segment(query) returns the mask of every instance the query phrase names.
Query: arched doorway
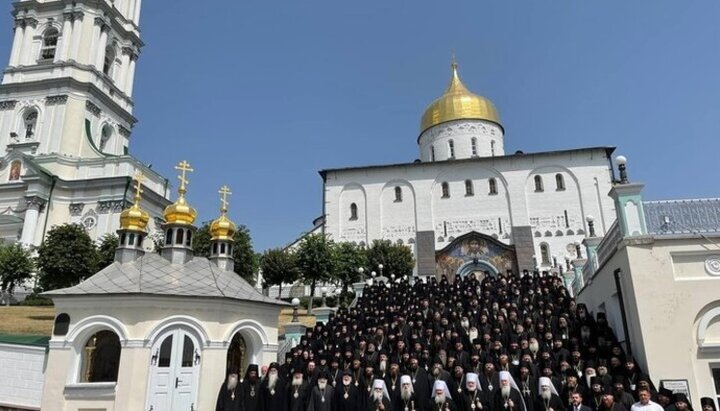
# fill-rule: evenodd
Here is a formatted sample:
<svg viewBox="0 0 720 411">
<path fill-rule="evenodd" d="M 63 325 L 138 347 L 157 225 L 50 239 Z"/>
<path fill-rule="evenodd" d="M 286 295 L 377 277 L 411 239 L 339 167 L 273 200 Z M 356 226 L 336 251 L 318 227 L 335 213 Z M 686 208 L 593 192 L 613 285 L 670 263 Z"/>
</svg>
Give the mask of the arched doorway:
<svg viewBox="0 0 720 411">
<path fill-rule="evenodd" d="M 249 363 L 247 347 L 245 340 L 241 333 L 237 332 L 233 337 L 228 348 L 226 364 L 226 375 L 233 367 L 237 367 L 242 377 Z"/>
<path fill-rule="evenodd" d="M 477 279 L 481 282 L 487 275 L 496 276 L 500 273 L 492 264 L 484 260 L 475 259 L 465 263 L 457 270 L 456 275 L 462 278 L 474 274 Z"/>
</svg>

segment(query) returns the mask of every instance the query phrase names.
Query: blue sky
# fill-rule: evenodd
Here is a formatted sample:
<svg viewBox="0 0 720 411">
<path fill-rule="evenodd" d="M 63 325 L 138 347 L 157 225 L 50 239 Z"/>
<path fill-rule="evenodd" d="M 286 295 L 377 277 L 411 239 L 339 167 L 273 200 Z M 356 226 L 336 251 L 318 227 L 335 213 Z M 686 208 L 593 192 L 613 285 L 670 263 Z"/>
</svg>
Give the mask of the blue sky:
<svg viewBox="0 0 720 411">
<path fill-rule="evenodd" d="M 656 199 L 718 196 L 720 137 L 720 1 L 587 1 L 571 0 L 521 1 L 293 1 L 283 2 L 220 0 L 211 1 L 144 1 L 141 24 L 144 42 L 135 82 L 136 115 L 140 120 L 133 133 L 130 152 L 175 181 L 173 165 L 184 158 L 194 166 L 188 200 L 199 209 L 201 221 L 216 217 L 218 205 L 217 188 L 226 183 L 232 187 L 231 217 L 250 228 L 257 251 L 286 244 L 311 227 L 311 220 L 321 214 L 322 185 L 318 169 L 411 161 L 418 157 L 416 142 L 420 117 L 425 107 L 444 90 L 448 81 L 451 50 L 455 50 L 465 85 L 495 102 L 506 130 L 506 151 L 541 151 L 588 146 L 615 145 L 627 158 L 631 180 L 646 182 L 645 198 Z M 11 42 L 10 17 L 6 15 L 5 30 L 0 31 L 0 55 L 7 61 Z"/>
</svg>

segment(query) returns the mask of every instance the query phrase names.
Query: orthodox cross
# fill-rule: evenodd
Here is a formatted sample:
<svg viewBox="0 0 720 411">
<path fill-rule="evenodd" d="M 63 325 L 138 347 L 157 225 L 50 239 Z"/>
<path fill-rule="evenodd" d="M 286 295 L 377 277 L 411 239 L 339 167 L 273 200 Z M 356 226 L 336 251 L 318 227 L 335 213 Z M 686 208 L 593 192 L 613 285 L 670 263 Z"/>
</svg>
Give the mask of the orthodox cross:
<svg viewBox="0 0 720 411">
<path fill-rule="evenodd" d="M 220 188 L 219 193 L 221 196 L 221 210 L 223 213 L 227 212 L 228 207 L 229 203 L 227 197 L 232 194 L 228 186 L 224 184 L 224 186 Z"/>
<path fill-rule="evenodd" d="M 138 170 L 134 175 L 133 178 L 136 184 L 135 185 L 135 202 L 136 206 L 139 203 L 141 194 L 143 193 L 142 186 L 143 181 L 145 181 L 145 177 L 142 173 L 142 172 Z"/>
<path fill-rule="evenodd" d="M 179 193 L 184 194 L 186 191 L 186 185 L 190 183 L 187 178 L 187 173 L 194 171 L 186 160 L 182 160 L 175 168 L 175 169 L 180 171 L 181 175 L 177 177 L 179 178 L 181 184 L 179 189 Z"/>
</svg>

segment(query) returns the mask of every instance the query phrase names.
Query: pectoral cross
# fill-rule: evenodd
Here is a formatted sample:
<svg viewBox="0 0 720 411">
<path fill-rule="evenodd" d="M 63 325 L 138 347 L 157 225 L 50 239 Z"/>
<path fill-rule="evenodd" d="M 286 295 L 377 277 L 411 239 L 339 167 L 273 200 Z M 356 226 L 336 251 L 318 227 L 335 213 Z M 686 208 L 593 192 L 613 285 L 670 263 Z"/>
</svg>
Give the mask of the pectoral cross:
<svg viewBox="0 0 720 411">
<path fill-rule="evenodd" d="M 194 171 L 186 160 L 182 160 L 175 168 L 175 169 L 180 171 L 181 175 L 177 177 L 180 181 L 180 187 L 178 191 L 183 195 L 186 191 L 186 185 L 189 184 L 189 180 L 187 178 L 187 173 Z"/>
<path fill-rule="evenodd" d="M 224 184 L 224 186 L 220 188 L 219 193 L 221 196 L 221 210 L 223 213 L 227 211 L 229 204 L 228 200 L 228 196 L 232 194 L 228 186 Z"/>
</svg>

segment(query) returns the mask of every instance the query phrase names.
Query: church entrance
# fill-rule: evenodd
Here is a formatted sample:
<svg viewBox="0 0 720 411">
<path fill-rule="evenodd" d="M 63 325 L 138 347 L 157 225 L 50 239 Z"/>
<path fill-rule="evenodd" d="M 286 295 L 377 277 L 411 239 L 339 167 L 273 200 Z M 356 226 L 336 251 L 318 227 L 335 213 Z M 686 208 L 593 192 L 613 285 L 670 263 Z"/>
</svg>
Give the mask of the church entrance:
<svg viewBox="0 0 720 411">
<path fill-rule="evenodd" d="M 450 282 L 457 276 L 463 277 L 473 274 L 481 281 L 486 275 L 496 276 L 508 270 L 517 271 L 515 247 L 501 242 L 495 237 L 475 232 L 469 232 L 455 239 L 443 249 L 436 252 L 436 271 L 439 276 L 446 276 Z"/>
<path fill-rule="evenodd" d="M 159 337 L 152 349 L 150 382 L 147 408 L 156 411 L 187 410 L 197 410 L 197 398 L 200 362 L 200 354 L 198 341 L 189 333 L 182 329 L 177 328 L 166 332 Z"/>
<path fill-rule="evenodd" d="M 237 332 L 233 337 L 227 352 L 226 373 L 236 366 L 240 373 L 240 377 L 242 378 L 246 369 L 249 364 L 247 352 L 247 347 L 244 339 L 240 332 Z"/>
</svg>

